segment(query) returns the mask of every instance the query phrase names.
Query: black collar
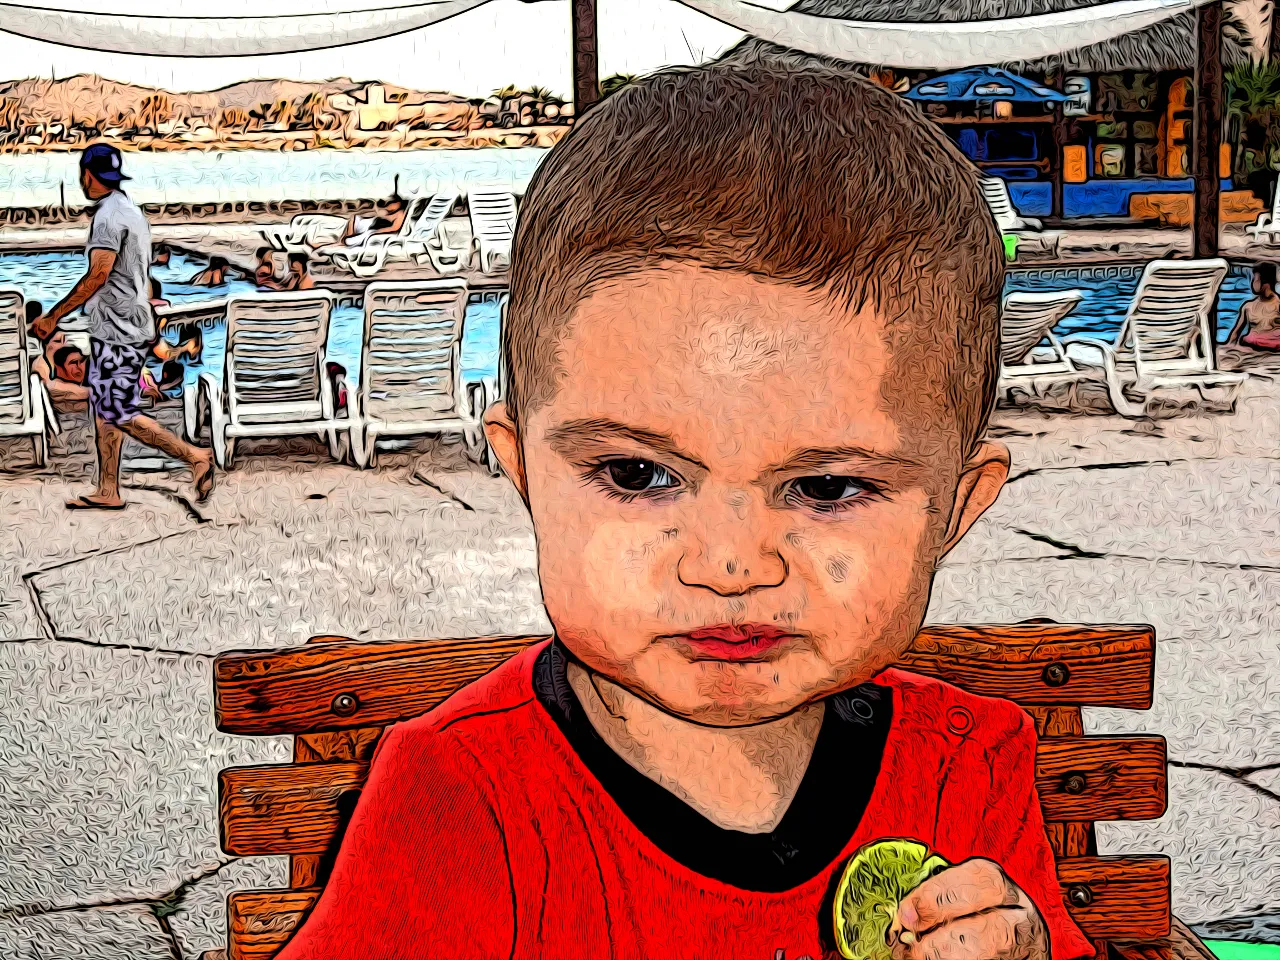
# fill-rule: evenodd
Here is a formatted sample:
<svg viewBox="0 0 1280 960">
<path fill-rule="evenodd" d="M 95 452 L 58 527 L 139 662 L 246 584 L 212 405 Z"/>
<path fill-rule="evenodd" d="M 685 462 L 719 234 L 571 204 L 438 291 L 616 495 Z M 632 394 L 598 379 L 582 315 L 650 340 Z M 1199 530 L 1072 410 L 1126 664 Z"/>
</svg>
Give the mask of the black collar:
<svg viewBox="0 0 1280 960">
<path fill-rule="evenodd" d="M 598 736 L 566 679 L 570 653 L 556 639 L 543 650 L 534 665 L 533 682 L 536 697 L 547 710 L 575 752 L 632 823 L 663 852 L 696 873 L 745 890 L 776 892 L 791 889 L 816 877 L 840 854 L 857 828 L 874 788 L 892 717 L 892 692 L 871 682 L 829 698 L 815 749 L 796 795 L 780 823 L 771 833 L 754 834 L 721 828 L 622 759 Z"/>
</svg>

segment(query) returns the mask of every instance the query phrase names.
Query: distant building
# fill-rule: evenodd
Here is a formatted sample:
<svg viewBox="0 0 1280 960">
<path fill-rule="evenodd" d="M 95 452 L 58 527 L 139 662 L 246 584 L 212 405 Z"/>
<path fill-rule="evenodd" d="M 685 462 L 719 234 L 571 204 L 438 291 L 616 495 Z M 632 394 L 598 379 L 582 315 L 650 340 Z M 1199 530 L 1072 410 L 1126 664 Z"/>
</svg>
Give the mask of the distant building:
<svg viewBox="0 0 1280 960">
<path fill-rule="evenodd" d="M 1043 216 L 1051 211 L 1053 177 L 1063 179 L 1066 216 L 1128 215 L 1134 194 L 1191 192 L 1189 155 L 1192 133 L 1195 13 L 1180 13 L 1154 26 L 1103 43 L 1027 63 L 998 64 L 1030 78 L 1053 84 L 1059 76 L 1069 97 L 1060 131 L 1065 143 L 1057 150 L 1052 109 L 1034 106 L 1014 111 L 1011 104 L 928 104 L 924 108 L 982 171 L 1007 179 L 1015 206 L 1025 215 Z M 1048 13 L 1094 5 L 1104 0 L 800 0 L 791 10 L 853 20 L 923 22 L 996 19 Z M 724 55 L 729 61 L 779 57 L 792 63 L 824 60 L 749 38 Z M 899 92 L 934 75 L 938 72 L 880 70 L 873 64 L 843 64 Z M 1249 55 L 1233 37 L 1224 38 L 1224 59 L 1229 66 Z M 1232 168 L 1229 144 L 1224 144 L 1220 172 L 1228 178 Z"/>
</svg>

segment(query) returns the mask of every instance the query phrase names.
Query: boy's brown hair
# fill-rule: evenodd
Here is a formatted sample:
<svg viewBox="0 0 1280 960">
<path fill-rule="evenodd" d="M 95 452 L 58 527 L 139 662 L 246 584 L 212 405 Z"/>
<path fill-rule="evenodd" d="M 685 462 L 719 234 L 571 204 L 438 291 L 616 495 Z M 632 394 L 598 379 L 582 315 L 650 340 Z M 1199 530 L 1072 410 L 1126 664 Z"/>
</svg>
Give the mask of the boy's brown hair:
<svg viewBox="0 0 1280 960">
<path fill-rule="evenodd" d="M 912 408 L 929 397 L 957 413 L 966 453 L 986 427 L 998 374 L 999 306 L 1004 274 L 1002 242 L 980 193 L 975 170 L 935 125 L 894 94 L 838 69 L 751 63 L 665 70 L 621 89 L 588 112 L 538 168 L 525 197 L 517 230 L 502 346 L 508 373 L 506 401 L 515 422 L 552 396 L 558 376 L 557 342 L 576 305 L 600 283 L 674 260 L 825 290 L 857 309 L 869 302 L 885 317 L 896 376 L 888 377 L 885 400 L 891 408 Z"/>
</svg>

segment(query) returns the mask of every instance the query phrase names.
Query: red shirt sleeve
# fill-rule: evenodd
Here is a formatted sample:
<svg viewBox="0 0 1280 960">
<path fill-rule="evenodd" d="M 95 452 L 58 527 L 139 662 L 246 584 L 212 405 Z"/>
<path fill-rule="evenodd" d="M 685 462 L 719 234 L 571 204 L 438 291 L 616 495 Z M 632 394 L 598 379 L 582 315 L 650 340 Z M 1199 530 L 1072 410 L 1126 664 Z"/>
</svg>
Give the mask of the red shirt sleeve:
<svg viewBox="0 0 1280 960">
<path fill-rule="evenodd" d="M 1036 735 L 1030 718 L 1020 709 L 1010 708 L 1010 724 L 994 742 L 987 745 L 980 763 L 990 772 L 987 791 L 966 789 L 977 784 L 955 783 L 950 795 L 940 807 L 940 826 L 951 823 L 955 848 L 969 850 L 968 855 L 993 860 L 1029 897 L 1042 915 L 1049 933 L 1052 960 L 1078 960 L 1094 955 L 1093 946 L 1069 917 L 1057 877 L 1053 854 L 1047 838 L 1035 782 Z M 971 806 L 976 803 L 985 804 L 980 813 Z M 960 824 L 969 824 L 969 829 L 953 829 Z M 960 808 L 967 808 L 963 817 Z"/>
<path fill-rule="evenodd" d="M 400 960 L 412 956 L 451 956 L 494 957 L 511 955 L 515 933 L 514 900 L 501 825 L 483 787 L 483 772 L 451 737 L 411 723 L 389 729 L 380 741 L 366 785 L 346 833 L 330 879 L 309 918 L 279 955 L 277 960 Z"/>
</svg>

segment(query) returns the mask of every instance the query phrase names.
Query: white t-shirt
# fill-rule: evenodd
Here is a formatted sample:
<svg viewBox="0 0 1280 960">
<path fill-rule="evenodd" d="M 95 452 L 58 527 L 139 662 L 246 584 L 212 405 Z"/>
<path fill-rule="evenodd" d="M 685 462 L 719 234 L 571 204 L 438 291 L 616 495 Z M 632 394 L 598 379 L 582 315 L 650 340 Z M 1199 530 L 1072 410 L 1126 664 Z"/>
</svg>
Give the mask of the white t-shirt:
<svg viewBox="0 0 1280 960">
<path fill-rule="evenodd" d="M 111 250 L 116 253 L 116 260 L 105 284 L 85 305 L 90 337 L 102 342 L 140 346 L 151 342 L 156 336 L 154 317 L 150 302 L 148 272 L 151 261 L 151 238 L 148 224 L 139 207 L 120 190 L 114 190 L 95 205 L 86 251 L 97 249 Z"/>
</svg>

